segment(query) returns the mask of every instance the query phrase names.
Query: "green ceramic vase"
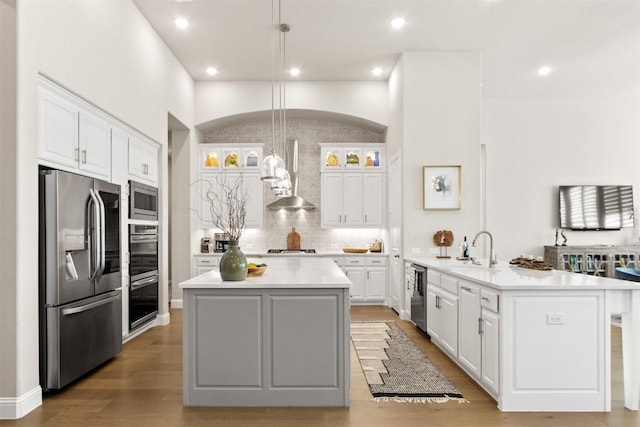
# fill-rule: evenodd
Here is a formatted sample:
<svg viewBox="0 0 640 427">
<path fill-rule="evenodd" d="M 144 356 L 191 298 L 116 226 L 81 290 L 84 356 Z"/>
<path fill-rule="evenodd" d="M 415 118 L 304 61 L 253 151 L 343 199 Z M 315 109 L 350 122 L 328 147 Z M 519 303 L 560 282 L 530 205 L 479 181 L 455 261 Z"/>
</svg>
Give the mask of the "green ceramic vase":
<svg viewBox="0 0 640 427">
<path fill-rule="evenodd" d="M 230 240 L 229 243 L 228 248 L 223 254 L 220 260 L 219 267 L 220 274 L 223 281 L 236 281 L 245 280 L 247 275 L 247 261 L 245 256 L 238 245 L 238 240 Z"/>
</svg>

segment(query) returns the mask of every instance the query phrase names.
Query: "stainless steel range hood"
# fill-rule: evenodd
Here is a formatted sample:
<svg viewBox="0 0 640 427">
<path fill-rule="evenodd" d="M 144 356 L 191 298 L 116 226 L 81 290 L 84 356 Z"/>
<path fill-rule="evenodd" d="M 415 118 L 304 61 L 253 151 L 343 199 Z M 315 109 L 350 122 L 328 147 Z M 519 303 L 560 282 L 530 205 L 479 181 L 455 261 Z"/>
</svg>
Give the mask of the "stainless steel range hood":
<svg viewBox="0 0 640 427">
<path fill-rule="evenodd" d="M 297 210 L 298 209 L 314 209 L 317 207 L 309 202 L 298 196 L 298 165 L 299 161 L 298 157 L 299 153 L 298 139 L 290 139 L 286 141 L 285 148 L 285 162 L 286 168 L 290 175 L 292 190 L 292 196 L 285 196 L 280 198 L 274 202 L 267 205 L 267 208 L 274 210 L 283 209 Z"/>
</svg>

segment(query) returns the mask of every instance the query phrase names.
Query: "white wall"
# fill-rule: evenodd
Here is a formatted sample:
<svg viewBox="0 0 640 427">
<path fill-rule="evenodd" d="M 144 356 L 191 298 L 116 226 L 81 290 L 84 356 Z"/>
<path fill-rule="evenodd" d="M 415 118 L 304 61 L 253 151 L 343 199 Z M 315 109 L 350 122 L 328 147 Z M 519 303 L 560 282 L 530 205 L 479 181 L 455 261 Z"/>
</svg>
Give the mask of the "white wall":
<svg viewBox="0 0 640 427">
<path fill-rule="evenodd" d="M 17 187 L 16 174 L 17 146 L 9 142 L 16 141 L 17 135 L 16 119 L 17 115 L 17 93 L 16 89 L 17 71 L 16 9 L 14 0 L 0 0 L 0 168 L 0 192 L 3 200 L 15 200 Z M 18 315 L 18 302 L 20 291 L 15 285 L 17 276 L 15 247 L 17 243 L 16 222 L 16 211 L 13 203 L 0 203 L 0 269 L 0 340 L 3 344 L 0 348 L 0 397 L 17 396 L 16 370 L 18 355 L 17 347 L 19 340 L 19 336 L 15 321 Z M 3 408 L 0 404 L 0 418 L 14 416 L 9 408 Z M 32 338 L 29 343 L 33 344 Z"/>
<path fill-rule="evenodd" d="M 403 229 L 404 255 L 409 256 L 417 251 L 425 256 L 434 247 L 433 236 L 437 230 L 449 230 L 453 231 L 455 242 L 448 255 L 457 256 L 458 246 L 464 236 L 473 236 L 480 228 L 480 196 L 479 189 L 480 161 L 479 137 L 480 127 L 480 71 L 478 53 L 455 53 L 406 53 L 402 55 L 403 177 Z M 462 177 L 461 210 L 423 211 L 423 169 L 424 165 L 461 165 Z"/>
<path fill-rule="evenodd" d="M 634 184 L 636 213 L 640 202 L 640 170 L 638 163 L 640 156 L 640 127 L 637 122 L 640 115 L 640 90 L 636 89 L 609 99 L 486 99 L 483 103 L 483 142 L 487 147 L 487 228 L 494 233 L 499 259 L 508 260 L 521 254 L 543 255 L 543 245 L 554 245 L 555 229 L 558 225 L 557 185 L 590 184 L 603 185 Z M 636 244 L 640 234 L 637 228 L 618 231 L 566 231 L 569 245 L 591 244 Z M 640 218 L 636 218 L 636 224 L 640 227 Z"/>
<path fill-rule="evenodd" d="M 307 109 L 339 113 L 366 119 L 384 125 L 388 124 L 388 102 L 387 83 L 383 81 L 364 81 L 334 82 L 320 81 L 300 82 L 294 81 L 286 83 L 286 108 L 295 109 Z M 200 81 L 195 84 L 195 123 L 199 124 L 218 118 L 251 112 L 271 110 L 271 82 L 206 82 Z"/>
<path fill-rule="evenodd" d="M 166 147 L 168 112 L 190 127 L 193 123 L 193 81 L 131 1 L 100 0 L 80 2 L 32 0 L 17 2 L 18 54 L 18 138 L 15 142 L 17 194 L 12 212 L 3 212 L 3 224 L 16 224 L 16 261 L 11 265 L 2 264 L 3 287 L 14 288 L 2 294 L 16 295 L 14 300 L 0 300 L 0 313 L 16 313 L 4 322 L 0 331 L 3 360 L 15 357 L 16 363 L 0 370 L 0 391 L 3 397 L 20 400 L 38 387 L 38 327 L 37 323 L 38 279 L 33 246 L 37 240 L 37 85 L 38 73 L 42 73 Z M 3 31 L 6 4 L 3 0 Z M 161 225 L 166 229 L 166 217 Z"/>
</svg>

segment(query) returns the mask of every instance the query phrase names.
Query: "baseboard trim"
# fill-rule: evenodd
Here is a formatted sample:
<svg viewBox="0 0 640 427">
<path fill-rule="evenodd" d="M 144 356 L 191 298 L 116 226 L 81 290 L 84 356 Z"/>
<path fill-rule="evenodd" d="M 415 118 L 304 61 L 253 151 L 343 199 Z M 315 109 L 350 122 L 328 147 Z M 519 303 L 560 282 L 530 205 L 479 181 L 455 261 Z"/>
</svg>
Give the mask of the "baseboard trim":
<svg viewBox="0 0 640 427">
<path fill-rule="evenodd" d="M 157 314 L 156 319 L 157 325 L 164 326 L 169 324 L 170 322 L 170 314 L 168 313 L 164 313 L 166 314 L 158 315 Z"/>
<path fill-rule="evenodd" d="M 39 385 L 21 396 L 14 398 L 0 398 L 0 420 L 5 419 L 18 419 L 23 417 L 38 407 L 42 405 L 42 390 Z"/>
<path fill-rule="evenodd" d="M 172 299 L 170 302 L 170 304 L 171 308 L 182 309 L 183 307 L 183 300 L 181 299 Z"/>
</svg>

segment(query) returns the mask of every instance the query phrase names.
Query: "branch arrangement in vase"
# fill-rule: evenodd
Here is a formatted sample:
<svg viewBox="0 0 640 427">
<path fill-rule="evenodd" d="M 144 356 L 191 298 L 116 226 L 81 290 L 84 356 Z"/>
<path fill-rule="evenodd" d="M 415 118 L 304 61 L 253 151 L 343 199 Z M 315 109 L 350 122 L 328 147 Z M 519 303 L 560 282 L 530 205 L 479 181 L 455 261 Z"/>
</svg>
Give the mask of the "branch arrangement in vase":
<svg viewBox="0 0 640 427">
<path fill-rule="evenodd" d="M 244 181 L 242 175 L 230 178 L 226 172 L 216 176 L 215 183 L 205 179 L 199 180 L 204 183 L 205 189 L 202 196 L 208 203 L 211 220 L 213 226 L 229 236 L 229 240 L 239 240 L 246 226 L 245 219 L 247 211 L 246 206 L 249 198 L 244 186 Z"/>
</svg>

